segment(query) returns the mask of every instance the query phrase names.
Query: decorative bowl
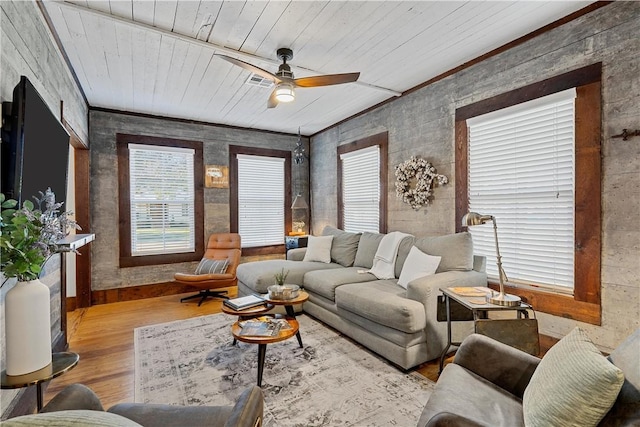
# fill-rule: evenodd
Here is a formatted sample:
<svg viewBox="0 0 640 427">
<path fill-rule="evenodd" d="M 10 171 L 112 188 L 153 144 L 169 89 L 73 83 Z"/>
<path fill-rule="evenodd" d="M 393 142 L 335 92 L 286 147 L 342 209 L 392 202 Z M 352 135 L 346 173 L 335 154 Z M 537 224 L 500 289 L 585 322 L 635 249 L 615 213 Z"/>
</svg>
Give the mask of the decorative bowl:
<svg viewBox="0 0 640 427">
<path fill-rule="evenodd" d="M 268 287 L 268 293 L 270 299 L 281 300 L 287 300 L 296 298 L 299 294 L 300 286 L 293 284 L 286 284 L 284 285 L 275 285 Z"/>
</svg>

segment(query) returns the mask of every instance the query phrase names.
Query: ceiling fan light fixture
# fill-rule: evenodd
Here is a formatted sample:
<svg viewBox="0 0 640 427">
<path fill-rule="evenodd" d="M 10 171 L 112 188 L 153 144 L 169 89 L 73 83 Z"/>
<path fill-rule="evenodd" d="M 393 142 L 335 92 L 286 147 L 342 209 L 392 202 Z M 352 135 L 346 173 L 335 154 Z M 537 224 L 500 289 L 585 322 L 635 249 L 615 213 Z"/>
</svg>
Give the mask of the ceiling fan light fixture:
<svg viewBox="0 0 640 427">
<path fill-rule="evenodd" d="M 276 86 L 275 91 L 275 98 L 280 102 L 292 102 L 295 98 L 295 93 L 293 84 L 285 82 L 281 82 Z"/>
</svg>

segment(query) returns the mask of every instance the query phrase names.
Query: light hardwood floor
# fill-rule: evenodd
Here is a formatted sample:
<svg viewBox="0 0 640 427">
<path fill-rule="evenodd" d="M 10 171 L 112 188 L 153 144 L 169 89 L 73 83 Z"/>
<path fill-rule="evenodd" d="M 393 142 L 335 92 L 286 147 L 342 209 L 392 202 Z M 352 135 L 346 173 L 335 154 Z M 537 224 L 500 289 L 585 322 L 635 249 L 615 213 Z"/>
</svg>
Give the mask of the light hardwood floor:
<svg viewBox="0 0 640 427">
<path fill-rule="evenodd" d="M 97 305 L 68 313 L 68 330 L 69 350 L 80 354 L 80 361 L 76 367 L 63 375 L 51 381 L 45 393 L 44 400 L 45 404 L 56 394 L 67 385 L 75 383 L 82 383 L 93 389 L 99 396 L 105 408 L 121 402 L 134 402 L 134 354 L 133 331 L 137 327 L 221 312 L 221 301 L 209 299 L 198 308 L 196 299 L 180 304 L 180 298 L 189 294 L 183 294 L 131 301 Z M 438 374 L 438 362 L 424 363 L 417 371 L 436 382 Z M 230 296 L 235 296 L 236 288 L 230 289 Z"/>
</svg>

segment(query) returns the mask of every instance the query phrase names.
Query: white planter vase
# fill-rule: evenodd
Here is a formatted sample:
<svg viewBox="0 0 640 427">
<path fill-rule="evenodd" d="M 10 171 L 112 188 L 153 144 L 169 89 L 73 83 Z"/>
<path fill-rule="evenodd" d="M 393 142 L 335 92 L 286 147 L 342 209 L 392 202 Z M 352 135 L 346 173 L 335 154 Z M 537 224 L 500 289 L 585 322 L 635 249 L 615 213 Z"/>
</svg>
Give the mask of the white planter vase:
<svg viewBox="0 0 640 427">
<path fill-rule="evenodd" d="M 30 373 L 46 367 L 52 361 L 50 314 L 50 295 L 49 288 L 38 279 L 26 282 L 19 282 L 7 292 L 5 299 L 6 374 L 14 376 Z"/>
</svg>

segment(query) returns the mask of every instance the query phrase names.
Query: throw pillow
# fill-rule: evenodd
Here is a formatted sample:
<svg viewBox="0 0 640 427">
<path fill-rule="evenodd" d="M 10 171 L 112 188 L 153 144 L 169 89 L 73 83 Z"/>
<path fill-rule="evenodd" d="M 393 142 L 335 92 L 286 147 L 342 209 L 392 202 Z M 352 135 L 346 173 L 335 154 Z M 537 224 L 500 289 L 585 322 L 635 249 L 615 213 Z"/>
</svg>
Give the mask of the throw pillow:
<svg viewBox="0 0 640 427">
<path fill-rule="evenodd" d="M 368 269 L 372 268 L 375 254 L 381 241 L 385 234 L 365 232 L 361 236 L 359 242 L 354 262 L 354 266 L 361 267 Z"/>
<path fill-rule="evenodd" d="M 307 249 L 303 261 L 316 261 L 326 263 L 331 263 L 331 249 L 333 238 L 333 236 L 309 236 L 307 245 Z"/>
<path fill-rule="evenodd" d="M 200 262 L 196 269 L 195 274 L 221 274 L 225 273 L 228 266 L 228 259 L 220 260 L 216 260 L 207 258 L 203 258 Z"/>
<path fill-rule="evenodd" d="M 523 395 L 523 409 L 525 425 L 529 427 L 548 426 L 596 426 L 613 405 L 624 382 L 624 376 L 621 370 L 604 357 L 580 328 L 576 328 L 563 338 L 547 352 L 536 369 Z"/>
<path fill-rule="evenodd" d="M 331 249 L 331 260 L 345 267 L 351 267 L 354 263 L 359 241 L 361 237 L 361 233 L 353 233 L 344 231 L 331 226 L 326 226 L 321 234 L 324 236 L 333 236 L 333 239 Z"/>
<path fill-rule="evenodd" d="M 439 256 L 432 256 L 421 251 L 417 247 L 413 246 L 410 250 L 408 255 L 403 265 L 398 284 L 406 289 L 409 282 L 418 278 L 435 274 L 441 259 Z"/>
</svg>

